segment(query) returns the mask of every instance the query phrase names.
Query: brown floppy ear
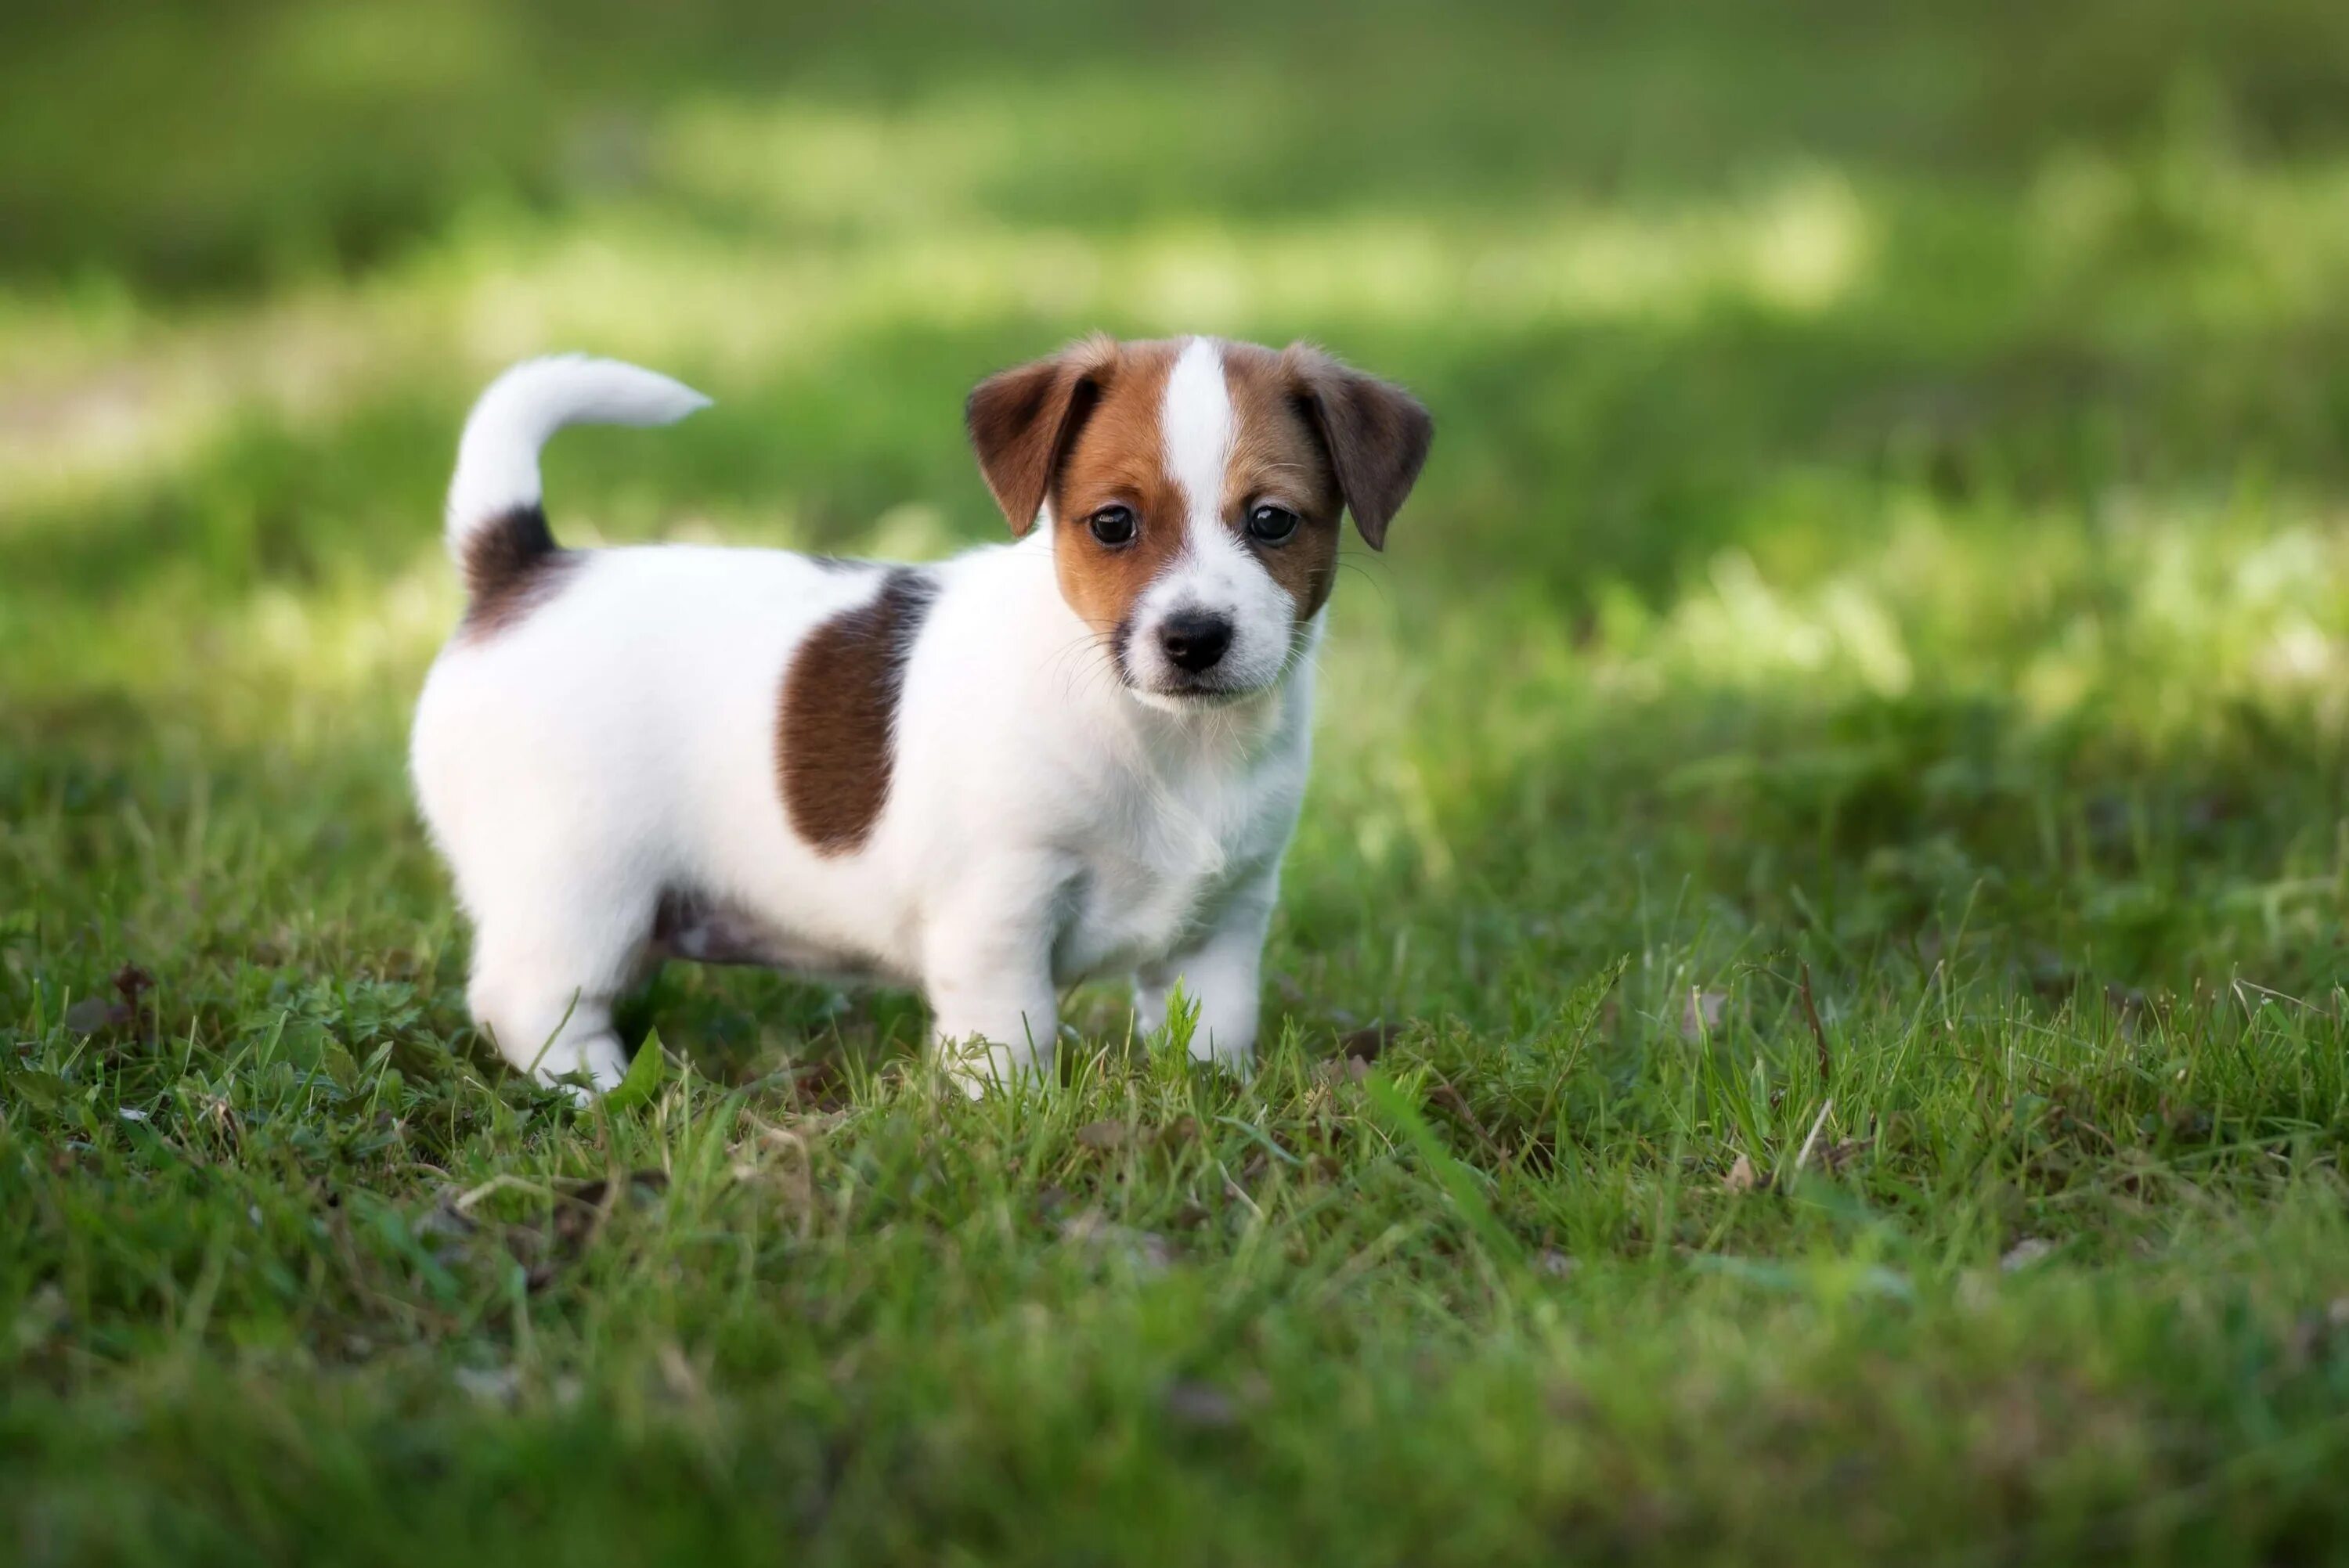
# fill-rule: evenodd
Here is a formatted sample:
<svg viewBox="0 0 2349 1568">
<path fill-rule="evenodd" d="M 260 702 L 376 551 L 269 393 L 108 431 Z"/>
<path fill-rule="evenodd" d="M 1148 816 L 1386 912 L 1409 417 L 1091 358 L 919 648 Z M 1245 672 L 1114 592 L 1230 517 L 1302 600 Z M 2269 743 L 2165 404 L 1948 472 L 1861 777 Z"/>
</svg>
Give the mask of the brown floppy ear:
<svg viewBox="0 0 2349 1568">
<path fill-rule="evenodd" d="M 1048 497 L 1061 460 L 1099 397 L 1118 352 L 1114 340 L 1099 335 L 1072 345 L 1055 356 L 997 374 L 978 385 L 966 402 L 966 428 L 983 475 L 1016 537 L 1030 531 Z"/>
<path fill-rule="evenodd" d="M 1309 345 L 1293 344 L 1286 352 L 1299 407 L 1327 449 L 1342 497 L 1364 540 L 1375 550 L 1381 549 L 1389 523 L 1411 490 L 1428 453 L 1433 435 L 1433 418 L 1418 401 L 1401 387 L 1352 369 Z"/>
</svg>

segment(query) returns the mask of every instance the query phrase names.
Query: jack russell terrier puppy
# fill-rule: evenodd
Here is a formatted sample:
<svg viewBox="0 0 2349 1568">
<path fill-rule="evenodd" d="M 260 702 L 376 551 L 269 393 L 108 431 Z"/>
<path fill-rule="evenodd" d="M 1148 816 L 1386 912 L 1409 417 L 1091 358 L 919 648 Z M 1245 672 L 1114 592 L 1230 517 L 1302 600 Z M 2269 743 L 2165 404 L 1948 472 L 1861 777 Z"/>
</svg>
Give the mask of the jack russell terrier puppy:
<svg viewBox="0 0 2349 1568">
<path fill-rule="evenodd" d="M 933 1010 L 930 1037 L 968 1089 L 1050 1068 L 1060 989 L 1092 975 L 1133 974 L 1140 1029 L 1159 1028 L 1177 982 L 1198 1006 L 1192 1054 L 1247 1068 L 1258 1026 L 1260 952 L 1308 773 L 1314 657 L 1337 565 L 1341 511 L 1377 549 L 1429 450 L 1431 417 L 1409 394 L 1300 345 L 1283 351 L 1203 337 L 1126 344 L 1099 336 L 981 383 L 965 410 L 978 464 L 1017 540 L 921 566 L 689 544 L 566 551 L 542 511 L 538 451 L 566 424 L 665 425 L 708 401 L 668 377 L 614 361 L 564 356 L 519 364 L 488 387 L 465 425 L 447 507 L 447 542 L 470 592 L 467 611 L 431 669 L 415 715 L 410 764 L 423 814 L 475 926 L 470 1008 L 518 1068 L 608 1089 L 628 1065 L 610 1009 L 654 963 L 671 956 L 917 985 Z"/>
</svg>

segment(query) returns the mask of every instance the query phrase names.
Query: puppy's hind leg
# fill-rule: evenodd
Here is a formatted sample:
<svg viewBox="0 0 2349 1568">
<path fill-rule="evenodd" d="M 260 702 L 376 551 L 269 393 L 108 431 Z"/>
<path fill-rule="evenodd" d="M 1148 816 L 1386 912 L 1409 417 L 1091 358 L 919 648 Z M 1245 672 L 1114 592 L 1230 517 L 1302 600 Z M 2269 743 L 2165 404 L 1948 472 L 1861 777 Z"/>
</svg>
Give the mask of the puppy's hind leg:
<svg viewBox="0 0 2349 1568">
<path fill-rule="evenodd" d="M 612 1006 L 639 975 L 653 918 L 653 899 L 625 884 L 576 878 L 536 890 L 527 906 L 482 910 L 479 914 L 469 1000 L 476 1022 L 489 1032 L 509 1063 L 547 1083 L 577 1073 L 601 1092 L 619 1084 L 628 1067 L 626 1053 L 612 1026 Z"/>
</svg>

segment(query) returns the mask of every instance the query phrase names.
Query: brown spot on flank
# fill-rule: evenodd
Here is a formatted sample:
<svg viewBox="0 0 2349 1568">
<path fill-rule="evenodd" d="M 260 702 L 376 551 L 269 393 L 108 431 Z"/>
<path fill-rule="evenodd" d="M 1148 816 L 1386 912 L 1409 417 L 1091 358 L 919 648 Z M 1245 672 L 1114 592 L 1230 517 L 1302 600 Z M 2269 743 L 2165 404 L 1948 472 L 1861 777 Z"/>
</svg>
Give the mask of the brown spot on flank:
<svg viewBox="0 0 2349 1568">
<path fill-rule="evenodd" d="M 556 592 L 582 561 L 580 554 L 561 549 L 554 540 L 542 508 L 535 504 L 509 510 L 475 526 L 466 536 L 461 567 L 470 599 L 460 630 L 462 635 L 486 637 L 516 624 Z"/>
<path fill-rule="evenodd" d="M 890 570 L 874 599 L 822 623 L 801 643 L 785 674 L 778 723 L 777 764 L 780 789 L 792 830 L 827 856 L 852 851 L 867 839 L 886 801 L 894 763 L 894 727 L 905 669 L 936 591 L 936 582 L 918 570 Z"/>
</svg>

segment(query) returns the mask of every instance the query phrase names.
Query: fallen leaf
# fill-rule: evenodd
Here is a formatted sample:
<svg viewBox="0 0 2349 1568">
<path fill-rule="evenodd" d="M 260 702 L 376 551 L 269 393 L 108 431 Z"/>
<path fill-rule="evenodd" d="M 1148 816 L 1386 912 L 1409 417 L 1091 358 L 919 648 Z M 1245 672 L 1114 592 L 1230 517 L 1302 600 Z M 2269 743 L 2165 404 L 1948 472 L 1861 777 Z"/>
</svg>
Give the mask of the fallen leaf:
<svg viewBox="0 0 2349 1568">
<path fill-rule="evenodd" d="M 1361 1082 L 1368 1078 L 1373 1069 L 1370 1061 L 1357 1057 L 1340 1056 L 1325 1059 L 1319 1066 L 1319 1072 L 1324 1081 L 1333 1086 Z"/>
<path fill-rule="evenodd" d="M 1762 1183 L 1748 1156 L 1741 1151 L 1723 1181 L 1723 1188 L 1729 1192 L 1741 1194 L 1755 1191 Z"/>
<path fill-rule="evenodd" d="M 2001 1257 L 2000 1265 L 2002 1272 L 2013 1273 L 2035 1264 L 2055 1251 L 2055 1243 L 2044 1238 L 2027 1237 L 2018 1242 Z"/>
</svg>

